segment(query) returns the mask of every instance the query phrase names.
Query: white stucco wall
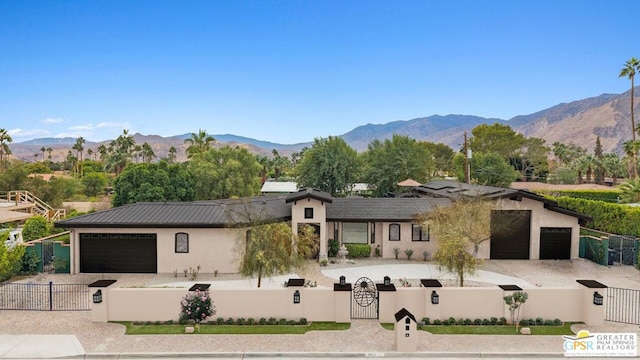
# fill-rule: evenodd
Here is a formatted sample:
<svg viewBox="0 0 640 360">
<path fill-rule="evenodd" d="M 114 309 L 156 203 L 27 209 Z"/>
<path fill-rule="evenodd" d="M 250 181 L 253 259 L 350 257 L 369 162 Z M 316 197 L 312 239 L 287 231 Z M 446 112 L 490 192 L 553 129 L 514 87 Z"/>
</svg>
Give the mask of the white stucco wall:
<svg viewBox="0 0 640 360">
<path fill-rule="evenodd" d="M 319 255 L 321 259 L 327 257 L 328 239 L 333 236 L 327 234 L 326 209 L 326 203 L 315 199 L 307 198 L 291 203 L 291 208 L 292 216 L 291 225 L 295 232 L 299 224 L 309 224 L 318 225 L 320 229 L 319 240 Z M 313 208 L 313 218 L 305 218 L 305 208 Z"/>
</svg>

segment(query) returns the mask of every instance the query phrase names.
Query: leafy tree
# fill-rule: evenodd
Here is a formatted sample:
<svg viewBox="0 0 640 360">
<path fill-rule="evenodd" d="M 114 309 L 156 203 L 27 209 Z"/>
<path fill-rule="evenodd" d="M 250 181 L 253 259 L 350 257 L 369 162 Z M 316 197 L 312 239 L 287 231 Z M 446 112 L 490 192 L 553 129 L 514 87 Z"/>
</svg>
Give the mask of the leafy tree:
<svg viewBox="0 0 640 360">
<path fill-rule="evenodd" d="M 108 183 L 108 179 L 104 173 L 96 172 L 91 172 L 82 177 L 82 184 L 84 188 L 84 192 L 86 196 L 92 197 L 97 195 L 103 193 Z"/>
<path fill-rule="evenodd" d="M 419 142 L 406 136 L 397 135 L 393 135 L 392 139 L 388 139 L 381 141 L 376 139 L 369 143 L 367 152 L 362 155 L 365 163 L 364 179 L 372 188 L 374 196 L 383 196 L 388 193 L 397 191 L 397 183 L 410 178 L 422 183 L 428 181 L 435 170 L 435 162 L 429 150 L 429 146 L 423 142 Z"/>
<path fill-rule="evenodd" d="M 515 132 L 510 126 L 496 123 L 491 125 L 483 124 L 476 127 L 472 130 L 472 136 L 470 139 L 470 146 L 474 153 L 478 152 L 483 153 L 494 153 L 506 159 L 511 159 L 517 156 L 519 149 L 525 144 L 525 139 L 523 135 Z"/>
<path fill-rule="evenodd" d="M 191 133 L 191 137 L 184 140 L 184 143 L 189 145 L 186 151 L 189 159 L 196 154 L 207 152 L 211 148 L 211 144 L 215 142 L 215 138 L 207 133 L 206 130 L 199 129 L 198 133 Z"/>
<path fill-rule="evenodd" d="M 434 170 L 431 175 L 432 178 L 438 176 L 438 172 L 442 172 L 446 173 L 454 171 L 454 166 L 453 159 L 455 154 L 453 150 L 447 145 L 440 143 L 423 142 L 424 145 L 433 158 L 435 163 Z"/>
<path fill-rule="evenodd" d="M 16 190 L 23 189 L 26 182 L 28 178 L 27 175 L 29 174 L 26 167 L 19 161 L 15 160 L 3 173 L 0 173 L 0 189 L 9 190 Z"/>
<path fill-rule="evenodd" d="M 152 161 L 155 156 L 155 153 L 149 143 L 145 142 L 142 146 L 142 154 L 143 162 L 144 162 L 148 163 Z"/>
<path fill-rule="evenodd" d="M 519 319 L 519 315 L 521 306 L 525 303 L 528 298 L 528 293 L 520 291 L 516 291 L 510 295 L 502 297 L 509 309 L 511 317 L 511 323 L 516 324 Z"/>
<path fill-rule="evenodd" d="M 330 193 L 335 196 L 340 196 L 345 194 L 353 185 L 357 180 L 360 174 L 360 165 L 357 152 L 346 143 L 342 138 L 329 136 L 328 138 L 316 138 L 312 146 L 304 152 L 294 171 L 299 188 L 312 187 Z"/>
<path fill-rule="evenodd" d="M 9 135 L 7 130 L 3 128 L 0 128 L 0 172 L 4 172 L 7 167 L 8 161 L 8 155 L 12 154 L 12 153 L 8 145 L 9 143 L 13 142 L 12 137 Z"/>
<path fill-rule="evenodd" d="M 37 215 L 26 220 L 22 232 L 22 234 L 24 241 L 30 241 L 38 239 L 45 237 L 49 235 L 49 230 L 47 221 L 43 216 Z"/>
<path fill-rule="evenodd" d="M 573 161 L 581 156 L 586 154 L 586 149 L 585 149 L 574 144 L 565 145 L 565 144 L 556 141 L 553 145 L 553 152 L 555 156 L 558 161 L 558 166 L 567 165 L 571 164 Z"/>
<path fill-rule="evenodd" d="M 188 163 L 187 167 L 194 181 L 195 200 L 202 200 L 225 199 L 235 197 L 245 197 L 259 194 L 260 188 L 259 172 L 260 166 L 253 155 L 245 148 L 226 146 L 218 149 L 212 148 L 205 152 L 194 155 Z"/>
<path fill-rule="evenodd" d="M 603 155 L 603 159 L 602 163 L 605 171 L 605 175 L 611 176 L 613 180 L 613 185 L 617 185 L 618 178 L 627 176 L 627 169 L 625 164 L 621 158 L 616 154 L 612 153 L 608 153 Z"/>
<path fill-rule="evenodd" d="M 114 182 L 114 190 L 115 194 L 112 200 L 113 206 L 120 206 L 133 203 L 145 201 L 153 202 L 156 201 L 192 201 L 194 198 L 194 186 L 192 177 L 187 170 L 186 164 L 169 164 L 165 162 L 153 163 L 129 164 L 120 176 L 118 176 Z"/>
<path fill-rule="evenodd" d="M 512 182 L 518 178 L 519 174 L 504 158 L 497 154 L 493 153 L 475 153 L 470 161 L 471 177 L 472 181 L 484 185 L 508 188 Z M 456 173 L 459 181 L 464 181 L 464 158 L 462 154 L 457 154 L 454 160 L 456 168 Z"/>
<path fill-rule="evenodd" d="M 630 111 L 632 140 L 635 144 L 636 140 L 636 128 L 634 118 L 634 79 L 636 71 L 640 70 L 640 60 L 633 57 L 624 63 L 624 67 L 620 70 L 619 77 L 628 77 L 631 81 L 630 104 Z M 633 173 L 634 178 L 638 178 L 637 159 L 637 150 L 632 154 L 633 164 L 634 164 Z"/>
<path fill-rule="evenodd" d="M 594 155 L 595 161 L 594 166 L 595 164 L 594 173 L 594 179 L 596 184 L 604 184 L 606 171 L 604 164 L 604 156 L 602 147 L 599 136 L 597 136 L 596 145 L 595 144 Z"/>
<path fill-rule="evenodd" d="M 512 160 L 516 168 L 520 173 L 521 178 L 529 180 L 534 177 L 544 176 L 548 171 L 548 163 L 547 163 L 549 148 L 545 144 L 545 140 L 540 138 L 530 137 L 532 138 L 525 138 L 521 147 L 518 152 L 520 154 Z"/>
<path fill-rule="evenodd" d="M 25 250 L 24 246 L 16 246 L 10 250 L 4 245 L 4 239 L 8 238 L 9 231 L 0 231 L 0 239 L 3 239 L 0 243 L 0 282 L 4 281 L 11 278 L 19 272 L 22 266 L 22 258 L 24 254 Z"/>
<path fill-rule="evenodd" d="M 480 262 L 480 260 L 473 256 L 470 250 L 470 243 L 467 239 L 461 238 L 454 238 L 444 239 L 444 238 L 439 241 L 438 249 L 434 252 L 434 259 L 437 264 L 456 274 L 458 278 L 460 287 L 464 287 L 464 278 L 465 274 L 474 274 Z"/>
<path fill-rule="evenodd" d="M 628 164 L 629 174 L 633 174 L 637 172 L 638 163 L 636 154 L 640 148 L 640 141 L 635 141 L 631 140 L 623 143 L 623 149 L 626 155 L 627 162 Z"/>
</svg>

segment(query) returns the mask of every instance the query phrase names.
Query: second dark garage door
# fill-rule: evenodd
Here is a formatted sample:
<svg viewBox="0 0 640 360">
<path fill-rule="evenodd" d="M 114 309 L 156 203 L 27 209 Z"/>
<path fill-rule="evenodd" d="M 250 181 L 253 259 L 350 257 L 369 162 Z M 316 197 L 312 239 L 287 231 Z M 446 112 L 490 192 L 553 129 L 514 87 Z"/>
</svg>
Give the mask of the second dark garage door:
<svg viewBox="0 0 640 360">
<path fill-rule="evenodd" d="M 80 233 L 80 272 L 85 273 L 157 273 L 157 238 L 156 234 L 134 234 L 118 233 L 114 234 L 104 233 Z"/>
<path fill-rule="evenodd" d="M 563 260 L 570 259 L 571 239 L 571 228 L 556 228 L 542 227 L 540 235 L 540 259 L 559 259 Z"/>
<path fill-rule="evenodd" d="M 491 212 L 491 224 L 490 259 L 529 259 L 531 211 L 525 210 L 495 210 Z"/>
</svg>

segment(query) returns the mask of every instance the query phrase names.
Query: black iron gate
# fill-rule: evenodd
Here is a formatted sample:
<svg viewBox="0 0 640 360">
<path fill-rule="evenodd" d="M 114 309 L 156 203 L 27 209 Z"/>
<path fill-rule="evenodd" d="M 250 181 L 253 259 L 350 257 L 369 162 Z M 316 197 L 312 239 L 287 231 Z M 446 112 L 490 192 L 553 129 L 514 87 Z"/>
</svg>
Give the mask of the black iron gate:
<svg viewBox="0 0 640 360">
<path fill-rule="evenodd" d="M 606 312 L 605 320 L 624 323 L 635 324 L 640 325 L 640 290 L 608 287 L 607 291 Z"/>
<path fill-rule="evenodd" d="M 54 260 L 54 240 L 49 239 L 47 240 L 43 240 L 41 246 L 42 254 L 41 252 L 41 257 L 43 265 L 43 273 L 52 273 L 55 271 L 53 262 Z"/>
<path fill-rule="evenodd" d="M 361 277 L 356 282 L 352 291 L 351 304 L 351 319 L 379 319 L 379 308 L 378 304 L 379 300 L 378 291 L 372 280 L 366 277 Z"/>
<path fill-rule="evenodd" d="M 609 253 L 608 264 L 611 265 L 615 264 L 620 265 L 635 265 L 637 260 L 636 253 L 636 243 L 637 239 L 633 236 L 611 235 L 609 238 Z"/>
<path fill-rule="evenodd" d="M 88 286 L 84 284 L 54 284 L 50 282 L 46 284 L 14 283 L 0 284 L 0 310 L 21 310 L 44 311 L 79 311 L 90 310 L 90 292 Z"/>
</svg>

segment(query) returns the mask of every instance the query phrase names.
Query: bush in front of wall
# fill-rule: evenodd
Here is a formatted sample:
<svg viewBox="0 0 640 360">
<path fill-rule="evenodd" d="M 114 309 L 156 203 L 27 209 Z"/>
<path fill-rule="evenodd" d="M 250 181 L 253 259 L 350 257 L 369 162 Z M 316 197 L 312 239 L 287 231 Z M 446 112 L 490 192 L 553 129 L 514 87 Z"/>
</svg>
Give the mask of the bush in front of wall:
<svg viewBox="0 0 640 360">
<path fill-rule="evenodd" d="M 338 240 L 330 239 L 328 241 L 328 257 L 335 257 L 338 253 L 340 245 Z"/>
<path fill-rule="evenodd" d="M 348 256 L 351 258 L 361 258 L 370 257 L 371 253 L 371 246 L 367 244 L 345 244 L 345 246 L 348 252 Z"/>
<path fill-rule="evenodd" d="M 404 252 L 407 257 L 408 260 L 411 260 L 412 254 L 413 256 L 414 250 L 412 249 L 406 249 Z"/>
</svg>

